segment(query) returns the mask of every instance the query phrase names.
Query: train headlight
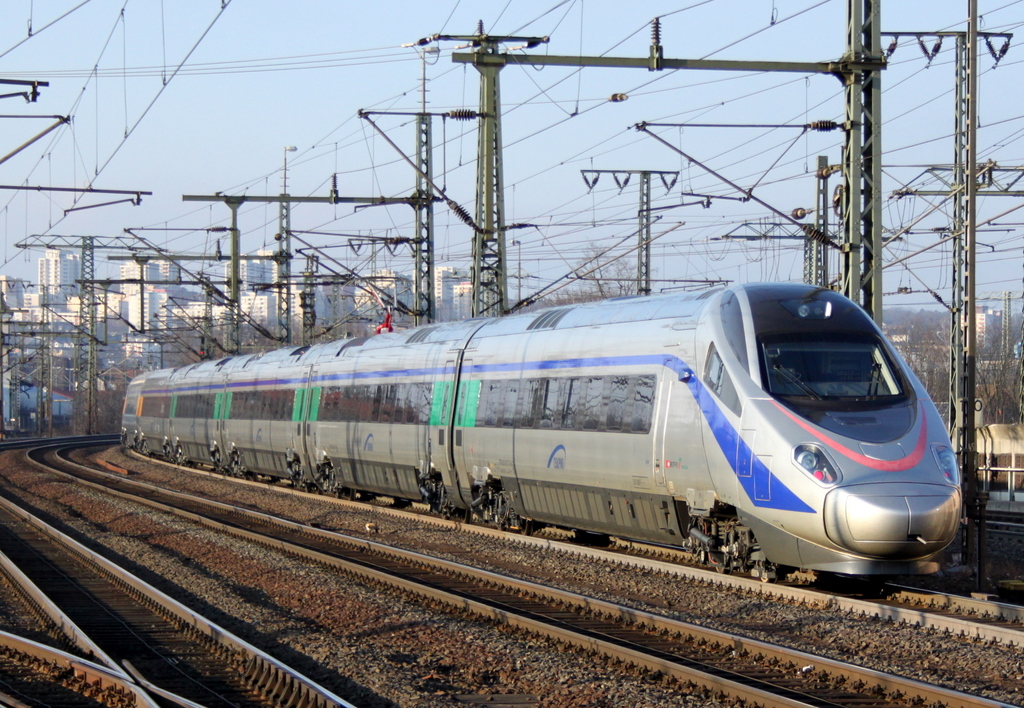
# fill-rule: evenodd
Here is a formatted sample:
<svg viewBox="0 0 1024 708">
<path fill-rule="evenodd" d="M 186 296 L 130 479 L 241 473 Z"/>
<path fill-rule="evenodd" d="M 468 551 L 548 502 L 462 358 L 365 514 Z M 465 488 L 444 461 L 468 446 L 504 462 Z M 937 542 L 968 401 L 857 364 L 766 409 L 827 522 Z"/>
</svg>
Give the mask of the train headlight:
<svg viewBox="0 0 1024 708">
<path fill-rule="evenodd" d="M 938 466 L 948 481 L 954 484 L 959 484 L 959 469 L 957 457 L 953 450 L 947 446 L 941 445 L 932 446 L 932 451 Z"/>
<path fill-rule="evenodd" d="M 796 465 L 806 473 L 818 481 L 825 484 L 833 484 L 839 481 L 840 477 L 838 469 L 821 449 L 813 445 L 804 444 L 797 446 L 794 450 L 794 455 L 793 459 Z"/>
</svg>

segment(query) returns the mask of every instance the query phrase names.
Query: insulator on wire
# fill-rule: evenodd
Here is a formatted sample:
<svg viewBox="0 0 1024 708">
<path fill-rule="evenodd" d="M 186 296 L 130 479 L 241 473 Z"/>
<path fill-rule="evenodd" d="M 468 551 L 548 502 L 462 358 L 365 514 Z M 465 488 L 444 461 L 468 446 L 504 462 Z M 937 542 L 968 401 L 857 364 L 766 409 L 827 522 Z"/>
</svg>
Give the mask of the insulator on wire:
<svg viewBox="0 0 1024 708">
<path fill-rule="evenodd" d="M 652 20 L 652 45 L 661 45 L 660 18 L 656 17 Z"/>
<path fill-rule="evenodd" d="M 826 233 L 821 229 L 811 225 L 803 225 L 802 227 L 806 236 L 813 240 L 834 248 L 838 247 Z"/>
<path fill-rule="evenodd" d="M 447 204 L 457 217 L 467 225 L 475 228 L 475 225 L 472 219 L 466 210 L 460 205 L 453 200 L 448 199 Z"/>
<path fill-rule="evenodd" d="M 941 305 L 947 309 L 951 309 L 949 306 L 942 298 L 939 294 L 932 290 L 929 290 L 929 294 Z"/>
<path fill-rule="evenodd" d="M 811 210 L 804 208 L 795 208 L 791 213 L 792 218 L 797 219 L 802 219 L 807 217 Z"/>
<path fill-rule="evenodd" d="M 839 124 L 837 122 L 829 120 L 822 121 L 815 121 L 808 124 L 807 127 L 810 130 L 822 132 L 827 132 L 835 130 L 839 128 Z"/>
<path fill-rule="evenodd" d="M 472 120 L 478 117 L 478 113 L 470 109 L 457 109 L 448 112 L 448 117 L 455 120 Z"/>
</svg>

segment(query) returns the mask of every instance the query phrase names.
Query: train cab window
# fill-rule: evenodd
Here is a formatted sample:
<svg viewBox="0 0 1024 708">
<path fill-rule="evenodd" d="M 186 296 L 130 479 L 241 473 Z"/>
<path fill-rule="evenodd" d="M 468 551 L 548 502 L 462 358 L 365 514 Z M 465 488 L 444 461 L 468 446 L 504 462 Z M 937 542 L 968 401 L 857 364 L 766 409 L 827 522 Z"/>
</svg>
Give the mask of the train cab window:
<svg viewBox="0 0 1024 708">
<path fill-rule="evenodd" d="M 722 324 L 726 338 L 737 360 L 748 374 L 750 370 L 749 364 L 745 332 L 742 312 L 739 301 L 734 293 L 729 293 L 723 297 L 721 308 Z"/>
<path fill-rule="evenodd" d="M 762 337 L 761 346 L 762 365 L 768 394 L 815 399 L 852 399 L 882 401 L 894 401 L 903 395 L 903 386 L 895 368 L 878 340 L 870 335 L 844 333 L 837 335 L 806 334 L 797 336 Z"/>
<path fill-rule="evenodd" d="M 736 415 L 742 415 L 742 406 L 738 394 L 726 368 L 713 343 L 709 349 L 705 367 L 704 382 L 711 391 Z"/>
</svg>

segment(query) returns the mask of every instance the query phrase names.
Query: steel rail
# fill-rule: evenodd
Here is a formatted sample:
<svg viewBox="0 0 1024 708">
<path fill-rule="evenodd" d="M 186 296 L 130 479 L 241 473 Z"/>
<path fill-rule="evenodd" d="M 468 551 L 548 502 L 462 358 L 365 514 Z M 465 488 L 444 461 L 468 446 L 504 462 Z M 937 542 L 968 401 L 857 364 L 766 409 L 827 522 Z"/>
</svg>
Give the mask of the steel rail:
<svg viewBox="0 0 1024 708">
<path fill-rule="evenodd" d="M 76 647 L 87 657 L 102 664 L 112 671 L 127 677 L 122 668 L 69 617 L 5 554 L 0 551 L 0 572 L 6 577 L 19 593 L 26 604 L 36 611 L 37 615 L 41 616 L 72 645 Z"/>
<path fill-rule="evenodd" d="M 76 656 L 56 648 L 6 632 L 0 631 L 0 647 L 6 648 L 10 659 L 14 659 L 22 663 L 36 663 L 51 668 L 55 667 L 65 670 L 73 675 L 74 680 L 69 682 L 74 686 L 84 687 L 88 692 L 105 693 L 112 698 L 116 696 L 123 699 L 126 704 L 130 703 L 138 708 L 159 708 L 159 704 L 141 687 L 122 671 L 113 669 Z"/>
<path fill-rule="evenodd" d="M 500 539 L 539 549 L 553 550 L 602 561 L 622 563 L 632 567 L 666 573 L 713 586 L 742 590 L 756 594 L 849 613 L 909 624 L 990 642 L 1024 646 L 1024 606 L 927 590 L 897 586 L 887 602 L 868 600 L 827 593 L 817 589 L 770 583 L 741 576 L 724 575 L 719 572 L 641 556 L 635 556 L 551 539 L 506 532 L 496 529 L 388 507 L 371 506 L 376 513 L 417 521 L 462 532 Z M 264 483 L 236 478 L 201 469 L 179 467 L 163 460 L 139 456 L 133 451 L 132 455 L 153 463 L 196 474 L 279 493 L 314 499 L 343 507 L 366 510 L 366 504 Z M 642 549 L 659 549 L 640 543 L 626 542 L 631 546 Z"/>
<path fill-rule="evenodd" d="M 84 559 L 149 603 L 174 617 L 183 625 L 203 635 L 209 640 L 222 646 L 232 653 L 246 657 L 246 675 L 254 686 L 267 688 L 272 687 L 281 705 L 311 708 L 354 708 L 354 706 L 273 657 L 199 614 L 53 527 L 11 501 L 0 497 L 0 506 L 74 554 Z M 49 441 L 45 444 L 37 444 L 36 450 L 67 447 L 66 443 Z"/>
<path fill-rule="evenodd" d="M 479 600 L 463 591 L 455 592 L 418 577 L 395 575 L 401 572 L 389 567 L 370 567 L 319 549 L 278 538 L 231 523 L 121 490 L 111 490 L 98 483 L 83 481 L 95 488 L 193 520 L 212 528 L 333 567 L 463 610 L 655 671 L 761 705 L 786 706 L 822 705 L 822 696 L 804 696 L 799 689 L 766 689 L 752 684 L 750 678 L 719 668 L 712 673 L 707 667 L 695 667 L 692 660 L 681 660 L 667 651 L 637 647 L 619 637 L 605 636 L 606 629 L 580 630 L 580 624 L 596 626 L 608 621 L 650 634 L 672 633 L 697 646 L 718 646 L 735 656 L 759 658 L 767 666 L 776 661 L 804 667 L 818 677 L 823 675 L 847 685 L 863 685 L 888 696 L 915 696 L 918 702 L 955 708 L 1002 708 L 1006 704 L 802 652 L 695 625 L 461 564 L 280 518 L 271 515 L 133 481 L 129 485 L 168 496 L 177 503 L 205 507 L 315 539 L 353 548 L 389 561 L 399 561 L 412 568 L 423 568 L 481 586 L 500 588 L 503 592 L 537 599 L 549 605 L 570 609 L 589 618 L 572 626 L 567 617 L 556 625 L 533 612 L 524 615 L 492 598 Z M 63 459 L 63 463 L 94 473 L 95 471 Z"/>
</svg>

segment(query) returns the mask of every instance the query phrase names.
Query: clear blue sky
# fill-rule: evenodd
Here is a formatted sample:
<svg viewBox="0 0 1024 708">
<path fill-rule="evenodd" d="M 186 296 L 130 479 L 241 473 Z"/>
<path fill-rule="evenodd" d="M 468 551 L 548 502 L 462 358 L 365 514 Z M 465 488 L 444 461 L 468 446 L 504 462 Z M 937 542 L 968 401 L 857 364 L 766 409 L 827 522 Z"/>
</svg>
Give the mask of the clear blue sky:
<svg viewBox="0 0 1024 708">
<path fill-rule="evenodd" d="M 290 194 L 325 196 L 335 173 L 342 196 L 404 196 L 414 188 L 414 173 L 356 111 L 419 111 L 422 70 L 426 73 L 428 110 L 439 112 L 478 105 L 477 72 L 450 59 L 457 42 L 441 42 L 435 56 L 405 45 L 435 33 L 473 34 L 480 20 L 488 33 L 551 37 L 537 52 L 644 57 L 649 51 L 651 18 L 660 15 L 666 57 L 818 61 L 838 58 L 844 50 L 846 0 L 685 0 L 681 2 L 535 1 L 350 2 L 249 0 L 165 2 L 112 0 L 7 0 L 0 29 L 0 78 L 48 80 L 36 104 L 5 98 L 0 114 L 42 118 L 3 118 L 1 154 L 6 154 L 52 124 L 51 115 L 71 116 L 71 121 L 0 166 L 0 184 L 152 191 L 138 206 L 123 204 L 64 212 L 76 203 L 72 194 L 0 191 L 0 229 L 4 242 L 0 272 L 34 280 L 36 252 L 27 256 L 13 245 L 31 234 L 114 236 L 139 226 L 157 243 L 175 251 L 213 250 L 207 227 L 226 225 L 230 211 L 221 204 L 182 203 L 182 194 L 279 194 L 285 146 L 298 147 L 288 155 Z M 682 174 L 670 191 L 656 184 L 654 207 L 693 202 L 679 191 L 735 197 L 728 186 L 631 127 L 639 121 L 782 124 L 842 119 L 843 95 L 836 78 L 701 72 L 508 67 L 502 73 L 507 221 L 535 225 L 510 234 L 509 269 L 524 271 L 523 294 L 569 271 L 594 247 L 632 246 L 637 206 L 636 180 L 620 190 L 608 174 L 590 191 L 579 174 L 582 169 L 677 170 Z M 800 279 L 802 248 L 795 240 L 754 243 L 716 240 L 745 222 L 774 217 L 757 205 L 716 198 L 708 209 L 695 205 L 659 210 L 654 278 L 720 278 L 740 281 Z M 926 165 L 951 162 L 953 151 L 953 41 L 947 40 L 930 64 L 912 38 L 902 40 L 883 77 L 886 195 L 914 178 Z M 812 206 L 816 155 L 839 161 L 841 133 L 807 135 L 787 129 L 686 127 L 660 131 L 665 139 L 759 196 L 783 211 Z M 983 44 L 981 156 L 1007 166 L 1024 164 L 1024 109 L 1019 99 L 1024 63 L 1024 1 L 982 0 L 983 30 L 1020 33 L 996 70 Z M 412 235 L 409 208 L 303 205 L 293 210 L 293 229 L 349 234 Z M 435 173 L 452 198 L 473 212 L 475 124 L 437 119 L 435 123 Z M 1020 290 L 1023 209 L 998 221 L 999 229 L 982 233 L 980 292 Z M 964 30 L 967 1 L 891 0 L 882 4 L 883 31 Z M 939 247 L 886 272 L 886 290 L 927 285 L 947 297 L 950 267 L 947 249 Z M 470 231 L 442 205 L 437 212 L 437 264 L 467 266 Z M 248 205 L 240 211 L 244 251 L 272 245 L 278 217 L 274 206 Z M 885 254 L 890 261 L 936 241 L 930 229 L 948 226 L 948 208 L 939 208 Z M 897 230 L 930 209 L 924 199 L 887 200 L 885 226 Z M 336 236 L 307 237 L 352 268 L 368 269 L 368 252 L 354 253 Z M 409 117 L 379 116 L 376 123 L 408 154 L 414 149 Z M 1022 202 L 1008 197 L 982 200 L 982 217 L 992 216 Z M 375 264 L 408 270 L 408 254 L 383 252 Z M 927 294 L 892 297 L 891 304 L 932 303 Z M 76 202 L 80 207 L 120 198 L 89 194 Z M 629 95 L 626 102 L 608 102 L 615 92 Z"/>
</svg>

